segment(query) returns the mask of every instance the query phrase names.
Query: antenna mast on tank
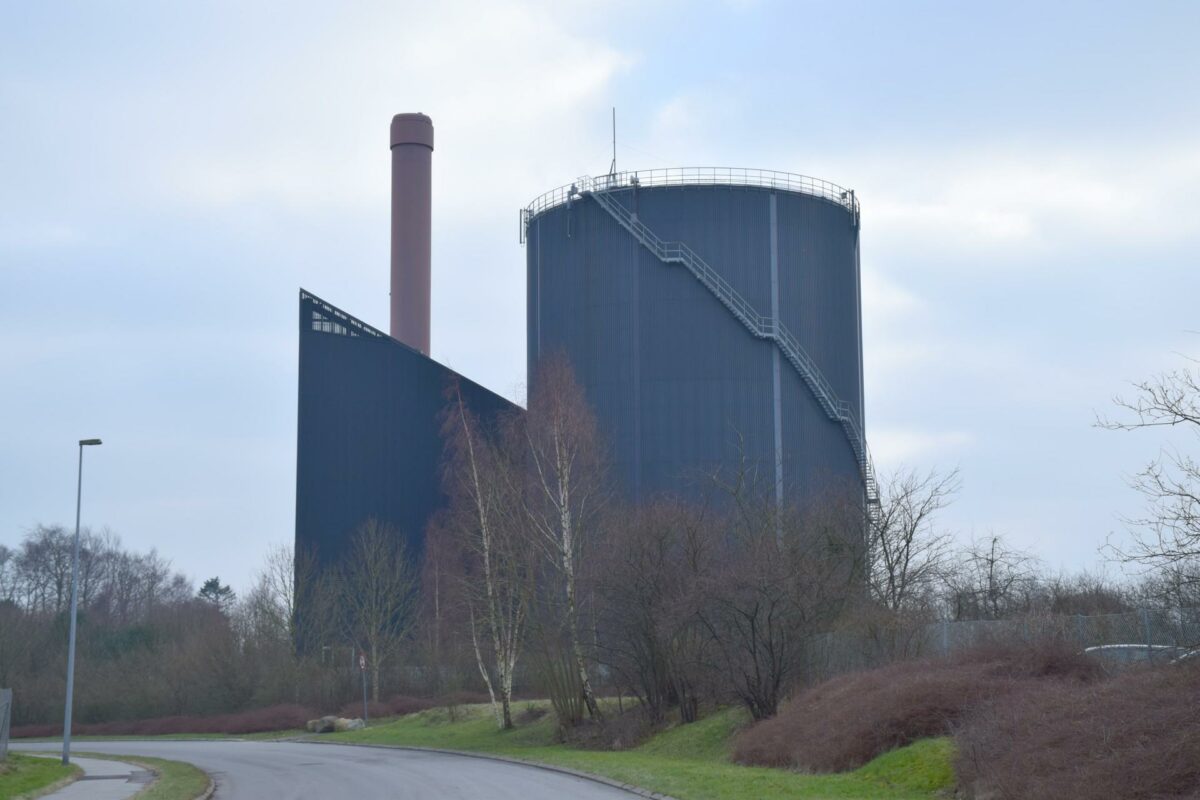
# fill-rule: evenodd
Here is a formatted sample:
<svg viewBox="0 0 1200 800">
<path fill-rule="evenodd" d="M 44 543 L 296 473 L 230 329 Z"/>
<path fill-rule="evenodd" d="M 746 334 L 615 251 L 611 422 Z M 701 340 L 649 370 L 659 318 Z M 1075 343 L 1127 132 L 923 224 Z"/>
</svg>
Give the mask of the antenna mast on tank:
<svg viewBox="0 0 1200 800">
<path fill-rule="evenodd" d="M 612 149 L 613 155 L 609 173 L 610 176 L 616 174 L 616 129 L 615 106 L 612 109 Z"/>
</svg>

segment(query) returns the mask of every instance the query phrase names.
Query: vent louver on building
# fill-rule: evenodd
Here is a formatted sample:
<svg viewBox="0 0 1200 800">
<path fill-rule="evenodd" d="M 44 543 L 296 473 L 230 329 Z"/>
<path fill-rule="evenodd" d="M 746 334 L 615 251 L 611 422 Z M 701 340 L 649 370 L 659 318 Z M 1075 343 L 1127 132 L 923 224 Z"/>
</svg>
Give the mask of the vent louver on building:
<svg viewBox="0 0 1200 800">
<path fill-rule="evenodd" d="M 343 312 L 312 294 L 302 291 L 301 300 L 309 300 L 317 307 L 312 310 L 311 329 L 316 332 L 355 337 L 374 338 L 384 340 L 389 339 L 384 333 Z"/>
</svg>

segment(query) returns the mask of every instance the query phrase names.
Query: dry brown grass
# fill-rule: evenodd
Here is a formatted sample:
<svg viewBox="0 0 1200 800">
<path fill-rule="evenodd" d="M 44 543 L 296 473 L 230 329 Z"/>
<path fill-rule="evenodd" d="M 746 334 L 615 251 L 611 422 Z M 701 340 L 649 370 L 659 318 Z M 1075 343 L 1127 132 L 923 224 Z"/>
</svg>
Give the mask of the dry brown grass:
<svg viewBox="0 0 1200 800">
<path fill-rule="evenodd" d="M 431 699 L 407 695 L 395 695 L 385 701 L 370 701 L 367 707 L 370 719 L 377 719 L 393 716 L 399 716 L 426 710 L 438 706 L 439 702 Z M 362 717 L 363 706 L 361 701 L 346 703 L 338 712 L 339 716 L 350 718 Z"/>
<path fill-rule="evenodd" d="M 775 717 L 752 726 L 735 739 L 734 758 L 738 763 L 799 769 L 814 772 L 837 772 L 857 768 L 882 753 L 926 737 L 945 735 L 974 707 L 1000 697 L 1007 697 L 1031 683 L 1046 682 L 1079 684 L 1095 681 L 1102 674 L 1097 664 L 1062 645 L 1047 642 L 1033 647 L 992 646 L 971 651 L 952 659 L 905 662 L 878 669 L 848 674 L 809 688 L 783 704 Z"/>
<path fill-rule="evenodd" d="M 223 734 L 236 735 L 303 728 L 306 721 L 314 716 L 309 710 L 297 705 L 278 705 L 232 714 L 205 716 L 178 716 L 72 725 L 73 735 L 120 736 L 148 736 L 178 734 Z M 22 725 L 13 729 L 12 738 L 24 738 L 61 736 L 62 724 Z"/>
<path fill-rule="evenodd" d="M 1094 685 L 1050 681 L 1024 687 L 1022 691 L 978 708 L 955 733 L 959 752 L 956 768 L 965 797 L 992 800 L 1162 800 L 1200 797 L 1200 664 L 1180 664 L 1132 671 Z"/>
</svg>

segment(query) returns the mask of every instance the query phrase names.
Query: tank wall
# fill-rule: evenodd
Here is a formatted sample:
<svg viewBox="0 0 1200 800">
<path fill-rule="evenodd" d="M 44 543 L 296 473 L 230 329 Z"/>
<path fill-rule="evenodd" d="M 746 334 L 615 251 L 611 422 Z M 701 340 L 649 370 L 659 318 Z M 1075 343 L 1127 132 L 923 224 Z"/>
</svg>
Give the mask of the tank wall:
<svg viewBox="0 0 1200 800">
<path fill-rule="evenodd" d="M 861 355 L 860 294 L 856 256 L 858 232 L 850 223 L 846 209 L 824 200 L 785 192 L 778 194 L 778 225 L 779 273 L 782 320 L 820 367 L 841 400 L 850 403 L 858 420 L 862 422 L 860 361 Z"/>
<path fill-rule="evenodd" d="M 617 477 L 635 501 L 662 492 L 694 497 L 710 488 L 709 473 L 736 469 L 743 452 L 769 484 L 775 475 L 775 343 L 757 339 L 681 265 L 666 265 L 644 248 L 590 197 L 541 213 L 531 221 L 527 238 L 529 362 L 531 376 L 541 355 L 561 348 L 570 358 L 606 435 Z M 845 209 L 826 201 L 780 191 L 775 198 L 780 316 L 819 364 L 841 398 L 858 408 L 860 347 L 855 249 L 857 233 Z M 722 274 L 763 315 L 771 312 L 771 191 L 736 187 L 659 187 L 613 193 L 664 241 L 682 241 Z M 780 355 L 779 404 L 784 489 L 795 498 L 830 480 L 858 480 L 857 462 L 840 426 L 827 417 L 792 366 Z"/>
</svg>

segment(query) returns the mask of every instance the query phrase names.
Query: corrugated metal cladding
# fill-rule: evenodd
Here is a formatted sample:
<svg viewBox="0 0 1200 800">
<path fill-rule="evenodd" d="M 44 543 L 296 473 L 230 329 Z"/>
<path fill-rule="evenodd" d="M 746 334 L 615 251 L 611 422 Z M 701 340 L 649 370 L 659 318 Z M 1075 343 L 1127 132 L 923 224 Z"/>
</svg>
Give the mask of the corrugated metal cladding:
<svg viewBox="0 0 1200 800">
<path fill-rule="evenodd" d="M 694 498 L 711 488 L 711 472 L 734 470 L 743 451 L 769 486 L 779 474 L 786 499 L 799 502 L 833 481 L 861 481 L 857 459 L 841 425 L 830 419 L 774 342 L 756 338 L 682 265 L 661 262 L 589 194 L 531 217 L 527 228 L 528 362 L 531 376 L 540 356 L 560 349 L 568 355 L 605 432 L 616 472 L 633 500 L 666 493 Z M 723 185 L 687 185 L 613 189 L 610 193 L 664 242 L 683 242 L 715 269 L 764 317 L 777 312 L 862 426 L 861 341 L 857 223 L 845 207 L 825 199 L 790 191 Z M 777 298 L 772 296 L 772 252 L 776 262 Z"/>
<path fill-rule="evenodd" d="M 501 397 L 302 290 L 300 298 L 300 318 L 296 524 L 296 553 L 314 550 L 322 565 L 338 560 L 352 532 L 371 516 L 398 529 L 415 555 L 421 552 L 427 521 L 446 501 L 440 484 L 442 447 L 439 416 L 446 404 L 445 391 L 454 379 L 459 381 L 468 404 L 485 420 L 516 407 Z"/>
</svg>

